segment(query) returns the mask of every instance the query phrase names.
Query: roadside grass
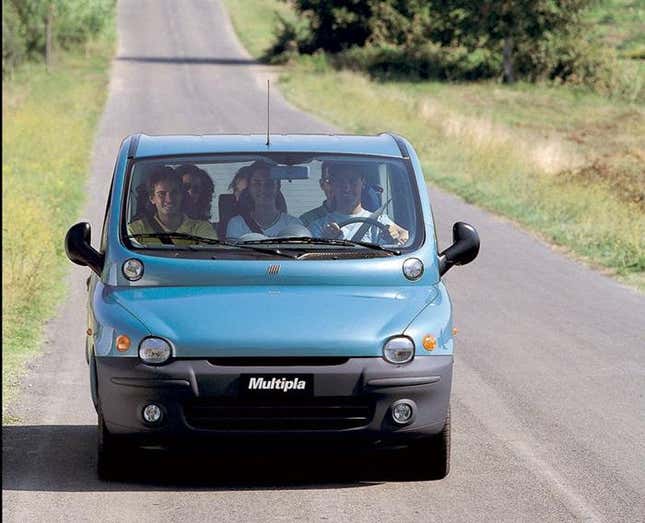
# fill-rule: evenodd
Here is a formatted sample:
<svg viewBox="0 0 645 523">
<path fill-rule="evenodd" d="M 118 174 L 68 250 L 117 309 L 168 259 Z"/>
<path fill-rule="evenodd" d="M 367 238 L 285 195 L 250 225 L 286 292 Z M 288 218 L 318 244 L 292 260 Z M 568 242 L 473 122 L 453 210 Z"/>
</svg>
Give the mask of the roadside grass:
<svg viewBox="0 0 645 523">
<path fill-rule="evenodd" d="M 406 136 L 415 145 L 428 180 L 461 196 L 467 201 L 510 218 L 555 244 L 563 247 L 596 268 L 605 269 L 630 285 L 645 291 L 645 106 L 607 98 L 580 89 L 519 83 L 511 86 L 490 82 L 467 83 L 375 81 L 360 73 L 333 70 L 322 55 L 302 56 L 297 63 L 283 69 L 280 81 L 283 94 L 298 107 L 316 114 L 346 131 L 370 134 L 390 130 Z M 245 33 L 265 33 L 270 43 L 270 24 L 257 25 L 246 13 L 255 11 L 257 0 L 236 1 L 237 9 L 230 12 L 242 41 Z M 282 4 L 277 2 L 263 2 L 264 9 Z"/>
<path fill-rule="evenodd" d="M 272 45 L 275 36 L 274 31 L 278 24 L 278 15 L 290 21 L 296 20 L 296 15 L 286 1 L 274 0 L 263 1 L 259 0 L 223 0 L 237 35 L 245 48 L 254 58 L 260 58 L 264 51 Z"/>
<path fill-rule="evenodd" d="M 605 0 L 596 3 L 590 10 L 589 19 L 594 25 L 596 31 L 608 45 L 615 47 L 621 58 L 636 58 L 645 59 L 645 4 L 640 0 Z"/>
<path fill-rule="evenodd" d="M 13 398 L 28 361 L 38 352 L 42 328 L 65 294 L 64 279 L 68 266 L 63 243 L 67 227 L 76 217 L 85 198 L 85 187 L 95 128 L 107 95 L 109 61 L 113 52 L 115 37 L 113 27 L 79 52 L 57 53 L 55 65 L 49 74 L 43 64 L 29 63 L 23 65 L 10 77 L 3 80 L 2 178 L 3 222 L 2 310 L 3 362 L 2 372 L 3 410 L 3 423 L 12 421 L 4 416 L 6 407 Z"/>
</svg>

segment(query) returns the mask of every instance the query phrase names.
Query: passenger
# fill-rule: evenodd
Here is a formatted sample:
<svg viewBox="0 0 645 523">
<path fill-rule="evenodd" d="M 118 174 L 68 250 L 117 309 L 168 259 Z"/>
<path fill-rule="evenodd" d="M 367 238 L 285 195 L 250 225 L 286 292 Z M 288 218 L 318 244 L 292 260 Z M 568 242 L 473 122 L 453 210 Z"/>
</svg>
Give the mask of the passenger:
<svg viewBox="0 0 645 523">
<path fill-rule="evenodd" d="M 142 235 L 158 233 L 182 233 L 202 237 L 216 239 L 216 234 L 211 224 L 207 221 L 189 218 L 182 210 L 182 204 L 184 193 L 180 179 L 176 172 L 170 167 L 160 167 L 152 172 L 147 181 L 148 197 L 154 208 L 154 212 L 128 224 L 128 230 L 131 235 Z M 157 238 L 144 238 L 136 239 L 141 243 L 166 243 Z"/>
<path fill-rule="evenodd" d="M 281 181 L 271 178 L 269 165 L 261 161 L 257 161 L 249 167 L 250 175 L 248 181 L 248 190 L 250 209 L 234 217 L 228 222 L 226 238 L 238 238 L 251 232 L 258 233 L 271 237 L 276 237 L 282 230 L 291 225 L 302 225 L 301 221 L 277 208 L 277 203 Z"/>
<path fill-rule="evenodd" d="M 305 213 L 300 216 L 300 220 L 308 229 L 312 223 L 324 217 L 333 211 L 333 192 L 331 186 L 331 182 L 327 171 L 324 171 L 319 181 L 320 188 L 325 194 L 326 198 L 320 206 Z"/>
<path fill-rule="evenodd" d="M 214 184 L 207 172 L 191 164 L 184 164 L 176 168 L 175 171 L 181 178 L 187 196 L 184 200 L 184 211 L 188 217 L 192 219 L 209 221 L 211 217 L 211 207 L 214 188 Z"/>
<path fill-rule="evenodd" d="M 384 212 L 377 217 L 377 221 L 387 226 L 387 234 L 379 227 L 372 225 L 367 228 L 364 235 L 360 238 L 353 238 L 365 222 L 359 222 L 348 224 L 341 229 L 339 224 L 355 218 L 368 218 L 373 214 L 362 207 L 361 198 L 362 191 L 365 184 L 365 176 L 360 166 L 349 163 L 334 164 L 329 167 L 329 174 L 335 209 L 324 217 L 313 222 L 309 227 L 314 237 L 347 239 L 372 243 L 394 243 L 403 246 L 408 240 L 409 236 L 408 231 L 395 224 Z"/>
<path fill-rule="evenodd" d="M 229 185 L 228 189 L 232 191 L 236 202 L 239 202 L 241 193 L 248 187 L 248 183 L 249 177 L 251 173 L 249 168 L 250 166 L 246 166 L 239 169 L 235 175 L 233 179 Z"/>
</svg>

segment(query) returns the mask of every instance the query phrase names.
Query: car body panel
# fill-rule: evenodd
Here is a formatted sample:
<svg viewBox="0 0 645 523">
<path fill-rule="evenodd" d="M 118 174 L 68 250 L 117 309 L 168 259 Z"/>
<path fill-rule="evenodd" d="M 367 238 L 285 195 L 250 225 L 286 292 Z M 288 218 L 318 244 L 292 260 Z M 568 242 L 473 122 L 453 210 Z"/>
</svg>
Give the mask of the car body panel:
<svg viewBox="0 0 645 523">
<path fill-rule="evenodd" d="M 116 162 L 101 242 L 105 262 L 101 276 L 93 276 L 89 287 L 87 355 L 90 366 L 93 401 L 109 432 L 127 435 L 214 434 L 218 431 L 197 429 L 186 420 L 185 410 L 190 402 L 235 399 L 240 392 L 241 376 L 248 372 L 275 375 L 312 374 L 314 381 L 314 400 L 335 397 L 341 402 L 363 400 L 371 406 L 370 422 L 351 431 L 377 439 L 386 436 L 422 437 L 442 431 L 448 411 L 453 359 L 452 307 L 439 273 L 435 225 L 421 165 L 412 145 L 402 137 L 383 134 L 376 136 L 307 135 L 272 135 L 269 147 L 263 135 L 160 136 L 132 135 L 122 142 Z M 189 157 L 222 153 L 264 154 L 268 152 L 306 152 L 361 155 L 403 158 L 418 192 L 425 239 L 419 248 L 390 256 L 367 251 L 365 258 L 326 260 L 295 260 L 278 257 L 247 259 L 228 259 L 216 249 L 202 259 L 166 256 L 128 248 L 120 236 L 128 171 L 135 160 L 178 155 Z M 138 358 L 138 345 L 148 336 L 163 336 L 172 346 L 173 356 L 166 365 L 147 365 Z M 383 360 L 383 345 L 390 337 L 406 335 L 415 343 L 415 356 L 410 363 L 395 365 Z M 420 412 L 416 421 L 406 426 L 396 426 L 389 417 L 390 404 L 403 397 L 416 401 Z M 166 412 L 163 424 L 151 427 L 140 415 L 148 402 L 158 402 Z M 144 275 L 137 281 L 129 281 L 122 273 L 123 262 L 134 257 L 144 264 Z M 424 263 L 424 274 L 415 282 L 405 278 L 402 263 L 411 256 Z M 253 359 L 298 358 L 298 365 L 253 364 Z M 248 357 L 248 366 L 218 366 L 213 359 Z M 114 344 L 118 335 L 127 335 L 132 343 L 128 350 L 118 351 Z M 315 366 L 311 358 L 345 358 L 341 364 Z M 430 349 L 423 347 L 423 339 L 431 335 L 437 343 Z"/>
<path fill-rule="evenodd" d="M 386 134 L 375 136 L 329 135 L 272 135 L 268 146 L 266 135 L 248 134 L 243 135 L 203 135 L 157 136 L 140 135 L 135 158 L 141 158 L 180 154 L 191 155 L 225 153 L 306 152 L 371 155 L 401 157 L 401 151 L 391 136 Z"/>
<path fill-rule="evenodd" d="M 144 328 L 136 332 L 145 335 L 145 331 L 169 340 L 175 348 L 175 357 L 298 356 L 364 356 L 381 357 L 383 345 L 387 339 L 405 331 L 412 318 L 439 294 L 435 287 L 426 288 L 293 285 L 289 286 L 228 285 L 194 286 L 167 286 L 125 289 L 104 288 L 95 303 L 102 301 L 105 309 L 107 301 L 135 315 Z M 426 320 L 424 335 L 431 334 L 438 338 L 446 330 L 445 318 L 439 316 Z M 107 344 L 97 354 L 137 357 L 136 345 L 126 352 L 107 351 Z M 444 348 L 436 353 L 451 354 Z M 421 349 L 420 356 L 427 353 Z"/>
</svg>

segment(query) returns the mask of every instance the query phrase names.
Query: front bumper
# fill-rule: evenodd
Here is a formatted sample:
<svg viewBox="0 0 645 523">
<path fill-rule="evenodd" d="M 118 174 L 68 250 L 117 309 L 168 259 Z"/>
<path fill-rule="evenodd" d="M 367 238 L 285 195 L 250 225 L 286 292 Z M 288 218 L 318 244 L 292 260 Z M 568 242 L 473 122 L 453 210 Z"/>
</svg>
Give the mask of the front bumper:
<svg viewBox="0 0 645 523">
<path fill-rule="evenodd" d="M 392 365 L 379 358 L 349 358 L 329 364 L 308 364 L 306 360 L 288 364 L 239 365 L 204 359 L 179 359 L 162 366 L 146 365 L 136 358 L 110 357 L 97 357 L 98 407 L 109 432 L 138 439 L 145 444 L 162 444 L 187 437 L 206 438 L 276 437 L 280 438 L 289 433 L 297 437 L 357 439 L 390 442 L 405 441 L 441 432 L 447 415 L 451 387 L 453 356 L 422 356 L 405 365 Z M 240 387 L 242 374 L 286 376 L 293 375 L 313 375 L 313 396 L 308 398 L 292 397 L 288 392 L 269 398 L 250 398 L 241 394 Z M 412 400 L 417 407 L 412 423 L 403 426 L 395 424 L 390 415 L 391 403 L 403 399 Z M 161 406 L 164 419 L 157 427 L 146 423 L 142 417 L 143 408 L 151 402 Z"/>
</svg>

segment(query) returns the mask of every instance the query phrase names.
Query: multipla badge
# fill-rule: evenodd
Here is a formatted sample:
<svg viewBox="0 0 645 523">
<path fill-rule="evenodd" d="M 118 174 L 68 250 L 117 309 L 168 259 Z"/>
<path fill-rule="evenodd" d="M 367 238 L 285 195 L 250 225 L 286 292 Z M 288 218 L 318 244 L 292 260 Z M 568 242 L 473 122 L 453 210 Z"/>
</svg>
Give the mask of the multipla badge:
<svg viewBox="0 0 645 523">
<path fill-rule="evenodd" d="M 284 392 L 291 390 L 305 390 L 306 386 L 306 381 L 297 377 L 292 379 L 284 378 L 273 378 L 268 380 L 263 377 L 253 378 L 255 377 L 249 379 L 248 390 L 281 390 Z"/>
</svg>

